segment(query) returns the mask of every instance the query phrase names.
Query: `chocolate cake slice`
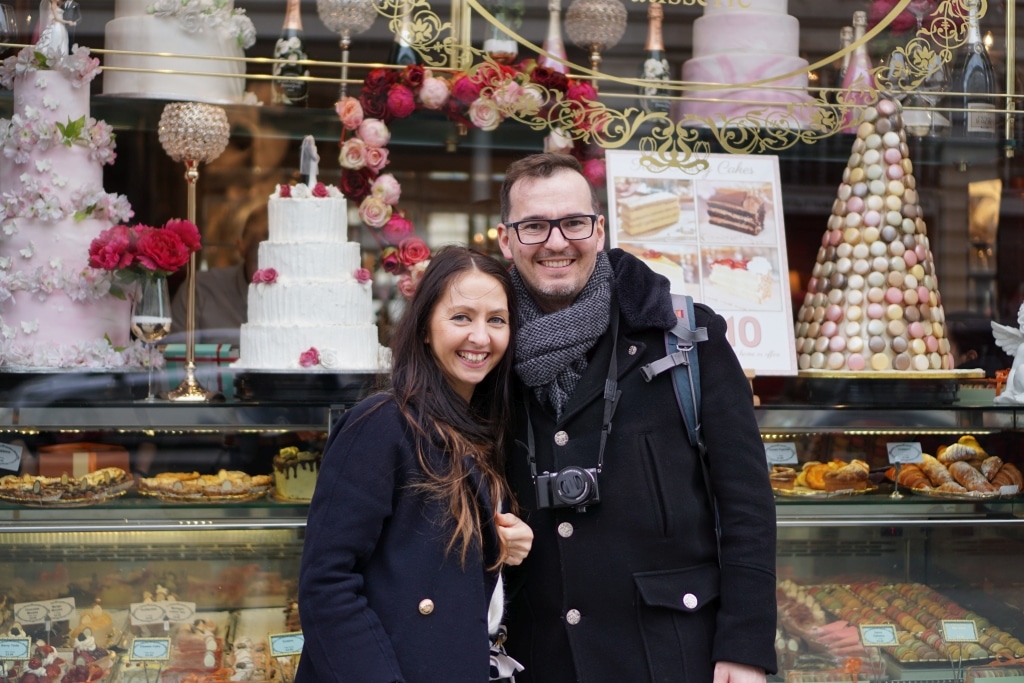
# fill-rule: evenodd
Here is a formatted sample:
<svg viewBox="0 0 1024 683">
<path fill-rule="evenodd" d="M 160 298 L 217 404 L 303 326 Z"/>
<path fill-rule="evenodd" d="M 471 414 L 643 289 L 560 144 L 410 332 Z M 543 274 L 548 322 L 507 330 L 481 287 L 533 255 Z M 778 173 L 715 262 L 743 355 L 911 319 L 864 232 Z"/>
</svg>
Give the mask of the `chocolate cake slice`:
<svg viewBox="0 0 1024 683">
<path fill-rule="evenodd" d="M 742 190 L 718 190 L 707 202 L 707 211 L 710 224 L 757 236 L 764 228 L 766 209 L 764 200 L 757 196 Z"/>
</svg>

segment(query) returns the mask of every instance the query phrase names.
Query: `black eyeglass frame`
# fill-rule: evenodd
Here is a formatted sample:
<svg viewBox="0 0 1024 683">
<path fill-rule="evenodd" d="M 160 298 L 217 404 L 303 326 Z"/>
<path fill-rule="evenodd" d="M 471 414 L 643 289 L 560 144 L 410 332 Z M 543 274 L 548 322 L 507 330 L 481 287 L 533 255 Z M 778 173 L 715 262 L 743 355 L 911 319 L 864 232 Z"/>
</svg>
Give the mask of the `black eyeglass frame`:
<svg viewBox="0 0 1024 683">
<path fill-rule="evenodd" d="M 533 218 L 506 224 L 508 228 L 515 230 L 517 237 L 521 244 L 528 245 L 542 244 L 549 240 L 553 229 L 558 228 L 563 238 L 569 241 L 577 241 L 587 239 L 593 236 L 597 221 L 599 216 L 596 214 L 575 214 L 553 219 L 543 219 Z M 571 237 L 567 236 L 561 226 L 561 222 L 576 218 L 591 218 L 590 232 L 586 236 L 578 237 Z M 527 223 L 548 223 L 548 229 L 546 234 L 543 239 L 533 242 L 525 242 L 519 230 L 520 225 Z"/>
</svg>

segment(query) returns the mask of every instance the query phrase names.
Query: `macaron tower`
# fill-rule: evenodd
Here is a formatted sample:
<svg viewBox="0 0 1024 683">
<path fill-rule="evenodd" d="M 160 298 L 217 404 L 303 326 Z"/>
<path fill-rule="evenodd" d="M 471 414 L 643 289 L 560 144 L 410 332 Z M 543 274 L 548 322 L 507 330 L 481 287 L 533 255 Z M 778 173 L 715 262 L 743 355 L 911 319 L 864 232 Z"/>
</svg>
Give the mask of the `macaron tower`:
<svg viewBox="0 0 1024 683">
<path fill-rule="evenodd" d="M 953 368 L 943 308 L 899 105 L 885 97 L 867 108 L 857 132 L 799 313 L 795 330 L 798 366 L 801 371 L 844 372 L 864 374 L 942 372 Z"/>
</svg>

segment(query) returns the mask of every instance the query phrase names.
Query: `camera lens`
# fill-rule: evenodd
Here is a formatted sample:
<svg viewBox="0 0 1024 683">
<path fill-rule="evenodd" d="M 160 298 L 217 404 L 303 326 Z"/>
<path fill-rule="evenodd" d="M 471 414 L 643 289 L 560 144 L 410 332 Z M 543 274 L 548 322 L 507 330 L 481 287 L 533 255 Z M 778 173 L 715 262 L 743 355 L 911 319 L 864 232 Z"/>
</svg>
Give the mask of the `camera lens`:
<svg viewBox="0 0 1024 683">
<path fill-rule="evenodd" d="M 559 471 L 554 483 L 557 494 L 561 501 L 567 505 L 577 505 L 588 500 L 593 489 L 594 479 L 593 475 L 581 467 L 573 466 L 568 466 Z"/>
</svg>

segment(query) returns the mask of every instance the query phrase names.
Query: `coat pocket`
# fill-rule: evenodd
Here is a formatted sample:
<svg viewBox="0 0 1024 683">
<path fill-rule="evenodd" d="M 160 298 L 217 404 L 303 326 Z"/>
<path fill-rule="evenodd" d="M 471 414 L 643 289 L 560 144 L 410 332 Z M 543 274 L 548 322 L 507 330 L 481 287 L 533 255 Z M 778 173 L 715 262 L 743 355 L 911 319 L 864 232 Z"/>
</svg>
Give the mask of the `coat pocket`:
<svg viewBox="0 0 1024 683">
<path fill-rule="evenodd" d="M 718 569 L 713 563 L 682 569 L 634 573 L 633 577 L 637 590 L 637 618 L 652 681 L 670 683 L 710 683 L 713 677 L 711 657 L 718 603 L 720 579 Z"/>
</svg>

